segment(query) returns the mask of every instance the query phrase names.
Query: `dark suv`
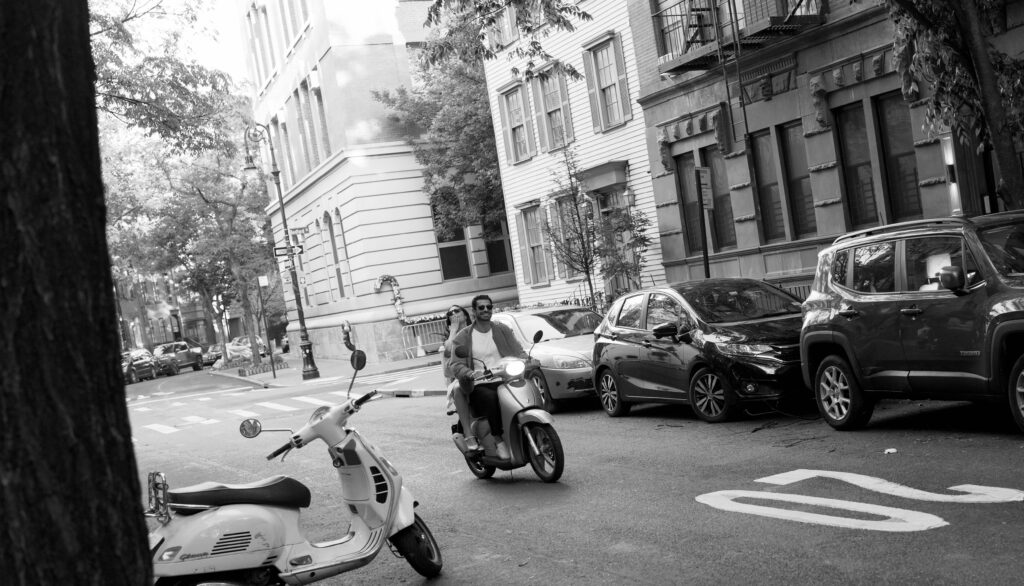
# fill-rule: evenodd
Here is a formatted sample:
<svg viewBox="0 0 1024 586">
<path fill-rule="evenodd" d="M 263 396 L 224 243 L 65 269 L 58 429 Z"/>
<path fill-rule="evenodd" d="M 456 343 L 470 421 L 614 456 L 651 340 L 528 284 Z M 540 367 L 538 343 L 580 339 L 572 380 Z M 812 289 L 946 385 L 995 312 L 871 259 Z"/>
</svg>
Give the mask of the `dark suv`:
<svg viewBox="0 0 1024 586">
<path fill-rule="evenodd" d="M 803 304 L 804 316 L 800 342 L 804 381 L 812 388 L 821 415 L 834 429 L 856 429 L 868 423 L 878 398 L 916 398 L 1001 401 L 1009 405 L 1016 424 L 1024 430 L 1024 211 L 1014 211 L 969 218 L 957 217 L 907 222 L 863 230 L 839 237 L 831 246 L 820 252 L 812 290 Z"/>
</svg>

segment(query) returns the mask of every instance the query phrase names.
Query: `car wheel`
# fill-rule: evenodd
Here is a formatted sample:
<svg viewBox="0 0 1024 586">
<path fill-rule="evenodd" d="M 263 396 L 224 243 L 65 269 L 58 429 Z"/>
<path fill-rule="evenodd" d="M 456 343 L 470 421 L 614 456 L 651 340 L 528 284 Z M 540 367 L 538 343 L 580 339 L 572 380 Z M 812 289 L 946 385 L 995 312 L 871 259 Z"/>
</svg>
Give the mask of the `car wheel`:
<svg viewBox="0 0 1024 586">
<path fill-rule="evenodd" d="M 815 398 L 820 414 L 827 423 L 837 430 L 853 430 L 861 428 L 869 421 L 874 409 L 874 401 L 866 396 L 861 389 L 848 362 L 840 356 L 830 354 L 818 367 L 815 378 Z"/>
<path fill-rule="evenodd" d="M 623 400 L 619 391 L 616 379 L 611 370 L 606 368 L 599 372 L 597 393 L 602 407 L 608 416 L 613 417 L 623 416 L 629 413 L 631 405 Z"/>
<path fill-rule="evenodd" d="M 139 381 L 136 371 L 133 369 L 129 369 L 126 379 L 126 384 L 133 384 Z"/>
<path fill-rule="evenodd" d="M 203 365 L 201 361 L 197 361 L 193 363 L 192 368 L 193 371 L 200 371 L 203 369 Z"/>
<path fill-rule="evenodd" d="M 727 380 L 714 371 L 708 368 L 700 368 L 689 383 L 688 396 L 691 407 L 697 416 L 706 422 L 715 423 L 725 421 L 734 415 L 736 400 L 733 389 Z"/>
<path fill-rule="evenodd" d="M 179 365 L 175 362 L 174 362 L 169 365 L 168 369 L 168 373 L 171 377 L 178 374 L 180 370 Z"/>
<path fill-rule="evenodd" d="M 550 413 L 556 413 L 558 409 L 558 404 L 552 397 L 544 375 L 539 371 L 534 371 L 528 377 L 530 381 L 537 389 L 541 398 L 543 408 Z"/>
<path fill-rule="evenodd" d="M 1008 395 L 1011 412 L 1015 423 L 1021 431 L 1024 431 L 1024 354 L 1016 362 L 1011 372 L 1008 388 Z"/>
</svg>

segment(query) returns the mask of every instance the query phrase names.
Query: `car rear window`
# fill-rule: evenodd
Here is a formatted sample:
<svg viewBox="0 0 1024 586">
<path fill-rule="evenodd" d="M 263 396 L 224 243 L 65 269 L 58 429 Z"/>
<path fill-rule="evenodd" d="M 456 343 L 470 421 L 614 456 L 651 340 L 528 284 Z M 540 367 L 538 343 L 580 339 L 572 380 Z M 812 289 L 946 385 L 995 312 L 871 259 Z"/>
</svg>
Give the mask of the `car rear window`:
<svg viewBox="0 0 1024 586">
<path fill-rule="evenodd" d="M 626 298 L 623 302 L 622 307 L 616 320 L 616 326 L 637 329 L 641 328 L 640 322 L 642 315 L 643 295 L 637 295 Z"/>
<path fill-rule="evenodd" d="M 853 281 L 852 286 L 855 291 L 867 293 L 883 293 L 895 291 L 895 242 L 889 241 L 860 246 L 853 250 Z"/>
</svg>

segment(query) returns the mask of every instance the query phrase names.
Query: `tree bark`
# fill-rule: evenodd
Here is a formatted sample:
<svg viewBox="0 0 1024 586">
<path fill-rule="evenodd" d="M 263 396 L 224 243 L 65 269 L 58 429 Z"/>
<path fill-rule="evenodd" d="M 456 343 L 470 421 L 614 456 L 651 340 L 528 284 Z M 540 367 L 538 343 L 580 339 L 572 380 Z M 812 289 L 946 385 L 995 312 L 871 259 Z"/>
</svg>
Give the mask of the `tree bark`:
<svg viewBox="0 0 1024 586">
<path fill-rule="evenodd" d="M 5 114 L 0 139 L 0 319 L 0 447 L 1 565 L 4 584 L 30 585 L 51 584 L 141 585 L 151 582 L 151 570 L 139 482 L 120 366 L 113 285 L 105 236 L 105 213 L 94 98 L 94 66 L 91 58 L 87 0 L 38 0 L 0 3 L 0 110 Z"/>
<path fill-rule="evenodd" d="M 1003 184 L 1000 189 L 1000 195 L 1012 209 L 1024 209 L 1024 175 L 1017 157 L 1012 132 L 1007 123 L 1007 114 L 999 89 L 998 80 L 990 57 L 988 44 L 978 14 L 978 7 L 975 0 L 964 0 L 953 4 L 969 56 L 974 66 L 979 86 L 979 93 L 989 132 L 994 154 L 999 166 L 999 175 Z"/>
</svg>

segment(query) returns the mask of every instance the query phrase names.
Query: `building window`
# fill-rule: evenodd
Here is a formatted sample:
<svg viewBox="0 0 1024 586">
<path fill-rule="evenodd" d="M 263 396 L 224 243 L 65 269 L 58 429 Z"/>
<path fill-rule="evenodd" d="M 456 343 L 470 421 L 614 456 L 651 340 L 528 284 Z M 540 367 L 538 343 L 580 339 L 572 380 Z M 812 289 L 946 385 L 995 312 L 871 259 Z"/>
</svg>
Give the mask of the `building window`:
<svg viewBox="0 0 1024 586">
<path fill-rule="evenodd" d="M 585 74 L 587 79 L 593 124 L 595 132 L 601 132 L 620 125 L 631 119 L 632 109 L 630 101 L 620 37 L 614 34 L 587 47 L 584 57 Z"/>
<path fill-rule="evenodd" d="M 464 229 L 460 228 L 448 238 L 438 237 L 438 247 L 443 280 L 463 278 L 471 276 L 471 271 Z"/>
<path fill-rule="evenodd" d="M 340 298 L 345 296 L 341 259 L 339 252 L 338 241 L 336 237 L 334 224 L 329 213 L 325 212 L 323 216 L 323 224 L 326 228 L 329 236 L 331 268 L 328 272 L 332 275 L 337 287 Z M 332 282 L 332 297 L 334 287 Z"/>
<path fill-rule="evenodd" d="M 311 93 L 307 81 L 303 80 L 300 84 L 298 91 L 296 95 L 298 99 L 297 105 L 299 109 L 301 123 L 301 127 L 304 131 L 304 135 L 308 141 L 308 151 L 311 157 L 311 168 L 319 165 L 320 161 L 320 156 L 317 136 L 318 132 L 317 126 L 314 122 L 313 109 L 311 102 Z"/>
<path fill-rule="evenodd" d="M 487 258 L 489 274 L 509 272 L 511 266 L 509 250 L 509 240 L 508 227 L 506 222 L 503 219 L 500 223 L 501 235 L 499 238 L 485 241 L 485 249 Z"/>
<path fill-rule="evenodd" d="M 704 251 L 704 239 L 702 232 L 701 208 L 697 190 L 695 174 L 695 161 L 693 153 L 687 152 L 676 158 L 676 174 L 678 191 L 680 195 L 683 226 L 686 242 L 686 251 L 688 255 L 693 255 Z"/>
<path fill-rule="evenodd" d="M 731 194 L 725 162 L 720 150 L 716 145 L 701 150 L 701 155 L 705 165 L 710 169 L 713 195 L 713 208 L 711 212 L 713 230 L 712 235 L 712 241 L 716 251 L 731 247 L 735 247 L 737 242 L 731 200 Z"/>
<path fill-rule="evenodd" d="M 305 164 L 302 168 L 303 174 L 307 172 L 313 168 L 313 155 L 311 151 L 311 138 L 308 133 L 308 129 L 300 99 L 299 89 L 297 87 L 293 92 L 290 101 L 294 106 L 296 117 L 299 136 L 303 154 L 303 160 Z"/>
<path fill-rule="evenodd" d="M 294 258 L 298 264 L 300 283 L 299 283 L 304 299 L 306 306 L 311 306 L 308 288 L 304 281 L 305 271 L 303 257 L 303 255 L 308 253 L 304 248 L 303 253 L 295 254 Z M 300 236 L 292 234 L 292 246 L 298 248 L 301 244 L 299 237 Z M 296 303 L 301 302 L 297 298 Z"/>
<path fill-rule="evenodd" d="M 797 121 L 782 127 L 781 136 L 785 165 L 787 198 L 789 205 L 794 237 L 799 238 L 816 235 L 816 222 L 804 140 L 802 123 Z"/>
<path fill-rule="evenodd" d="M 527 160 L 532 157 L 535 152 L 533 145 L 533 132 L 529 119 L 528 105 L 524 98 L 523 86 L 518 85 L 512 89 L 502 93 L 500 102 L 503 131 L 507 157 L 510 162 L 517 163 Z"/>
<path fill-rule="evenodd" d="M 558 233 L 563 242 L 563 246 L 572 257 L 579 257 L 578 252 L 582 243 L 578 242 L 580 228 L 585 227 L 587 221 L 585 215 L 590 208 L 581 207 L 573 196 L 567 196 L 556 200 L 555 208 Z M 564 279 L 570 279 L 580 276 L 580 272 L 563 262 L 559 262 L 560 270 Z"/>
<path fill-rule="evenodd" d="M 519 215 L 518 222 L 520 249 L 523 263 L 524 281 L 528 284 L 545 284 L 550 281 L 552 272 L 551 260 L 546 252 L 543 232 L 542 228 L 545 224 L 540 207 L 536 205 L 522 210 Z"/>
<path fill-rule="evenodd" d="M 772 144 L 772 137 L 770 131 L 765 131 L 752 136 L 753 159 L 756 183 L 757 202 L 759 206 L 764 240 L 768 242 L 777 241 L 785 238 L 785 227 L 775 164 L 774 150 Z"/>
<path fill-rule="evenodd" d="M 894 92 L 878 99 L 876 106 L 879 121 L 881 149 L 888 198 L 891 209 L 892 221 L 901 221 L 922 218 L 922 209 L 918 184 L 917 166 L 909 108 L 899 92 Z"/>
<path fill-rule="evenodd" d="M 533 91 L 540 144 L 543 151 L 551 151 L 564 146 L 574 139 L 566 83 L 563 75 L 549 72 L 546 76 L 533 79 Z"/>
<path fill-rule="evenodd" d="M 859 102 L 837 110 L 835 118 L 839 138 L 847 211 L 853 229 L 876 225 L 878 220 L 873 183 L 873 172 L 868 143 L 867 129 L 863 105 Z"/>
<path fill-rule="evenodd" d="M 325 158 L 331 156 L 331 152 L 330 142 L 328 134 L 328 126 L 322 93 L 319 83 L 319 73 L 315 69 L 310 76 L 311 103 L 315 113 L 315 118 L 317 125 L 317 133 L 320 137 L 321 145 Z"/>
<path fill-rule="evenodd" d="M 507 6 L 502 14 L 496 18 L 490 33 L 491 43 L 493 50 L 500 50 L 510 45 L 520 37 L 516 20 L 515 9 L 511 6 Z"/>
</svg>

